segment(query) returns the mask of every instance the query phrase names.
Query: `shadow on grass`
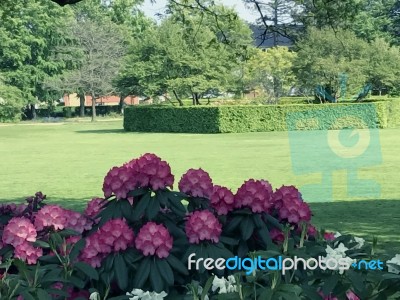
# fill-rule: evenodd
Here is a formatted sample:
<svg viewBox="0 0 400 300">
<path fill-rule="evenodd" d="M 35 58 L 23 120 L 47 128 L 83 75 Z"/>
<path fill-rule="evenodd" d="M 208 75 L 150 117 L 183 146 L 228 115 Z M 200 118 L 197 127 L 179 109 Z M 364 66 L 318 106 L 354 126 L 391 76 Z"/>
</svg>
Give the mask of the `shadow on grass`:
<svg viewBox="0 0 400 300">
<path fill-rule="evenodd" d="M 333 231 L 338 231 L 343 234 L 349 233 L 363 238 L 370 242 L 376 237 L 378 238 L 378 254 L 386 254 L 390 256 L 400 252 L 400 200 L 368 200 L 364 201 L 319 203 L 311 203 L 310 205 L 313 212 L 313 223 L 320 228 Z"/>
<path fill-rule="evenodd" d="M 50 204 L 59 205 L 65 208 L 77 211 L 82 211 L 86 208 L 87 202 L 92 199 L 90 197 L 82 198 L 63 198 L 53 197 L 49 197 L 44 200 L 46 204 Z M 26 204 L 25 197 L 21 197 L 17 198 L 0 198 L 0 203 L 7 203 Z"/>
<path fill-rule="evenodd" d="M 123 134 L 130 133 L 122 129 L 101 129 L 97 130 L 81 130 L 75 131 L 76 133 L 87 134 Z"/>
</svg>

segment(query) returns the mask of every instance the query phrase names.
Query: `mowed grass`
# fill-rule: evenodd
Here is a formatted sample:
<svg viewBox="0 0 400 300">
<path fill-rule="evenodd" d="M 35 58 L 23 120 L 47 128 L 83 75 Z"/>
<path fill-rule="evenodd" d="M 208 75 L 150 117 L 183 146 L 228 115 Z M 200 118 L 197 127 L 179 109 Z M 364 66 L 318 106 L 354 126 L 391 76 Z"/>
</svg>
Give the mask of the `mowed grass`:
<svg viewBox="0 0 400 300">
<path fill-rule="evenodd" d="M 358 169 L 357 178 L 373 180 L 381 185 L 381 193 L 371 199 L 350 197 L 347 193 L 348 187 L 346 170 L 336 170 L 332 165 L 332 158 L 319 152 L 317 143 L 310 146 L 310 140 L 297 138 L 294 148 L 290 148 L 288 132 L 202 135 L 198 134 L 159 134 L 127 133 L 123 131 L 121 121 L 91 123 L 74 123 L 53 125 L 39 124 L 34 125 L 28 124 L 0 126 L 0 201 L 22 201 L 27 196 L 39 191 L 47 194 L 49 201 L 82 210 L 86 201 L 93 197 L 102 195 L 102 182 L 105 175 L 112 166 L 119 165 L 146 152 L 153 152 L 169 162 L 175 175 L 176 187 L 180 177 L 189 168 L 202 168 L 209 172 L 215 184 L 228 186 L 235 191 L 247 178 L 268 179 L 275 188 L 285 184 L 301 187 L 307 184 L 316 184 L 313 189 L 304 194 L 306 201 L 311 202 L 314 213 L 314 222 L 319 226 L 331 230 L 338 230 L 344 233 L 353 233 L 371 240 L 374 235 L 380 238 L 381 251 L 388 253 L 400 253 L 400 197 L 400 184 L 398 184 L 398 172 L 400 161 L 398 149 L 400 149 L 399 129 L 388 129 L 380 131 L 381 154 L 383 163 Z M 315 173 L 298 175 L 293 172 L 291 154 L 305 149 L 311 149 L 308 160 L 318 167 Z M 321 183 L 323 173 L 332 175 L 333 192 Z M 357 190 L 368 190 L 371 183 L 358 181 L 351 186 Z M 325 202 L 333 196 L 335 202 Z"/>
</svg>

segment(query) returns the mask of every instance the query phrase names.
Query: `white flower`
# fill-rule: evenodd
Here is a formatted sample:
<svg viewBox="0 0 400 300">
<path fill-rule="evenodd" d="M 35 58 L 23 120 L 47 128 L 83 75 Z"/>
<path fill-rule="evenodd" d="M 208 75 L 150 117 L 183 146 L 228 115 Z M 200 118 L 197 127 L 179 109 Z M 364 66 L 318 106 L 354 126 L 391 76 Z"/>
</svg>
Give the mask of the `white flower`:
<svg viewBox="0 0 400 300">
<path fill-rule="evenodd" d="M 342 236 L 340 232 L 336 232 L 334 235 L 335 238 L 337 238 L 341 236 Z"/>
<path fill-rule="evenodd" d="M 339 270 L 339 274 L 343 274 L 345 270 L 338 262 L 339 262 L 339 259 L 343 265 L 345 263 L 351 266 L 352 264 L 356 262 L 356 260 L 346 256 L 346 251 L 350 249 L 346 248 L 343 243 L 340 243 L 338 247 L 337 248 L 333 248 L 328 245 L 327 244 L 326 250 L 327 256 L 323 257 L 324 261 L 328 263 L 329 269 L 334 270 L 332 269 Z"/>
<path fill-rule="evenodd" d="M 133 289 L 131 293 L 127 292 L 126 295 L 128 296 L 132 296 L 132 297 L 128 299 L 133 300 L 162 300 L 168 295 L 164 291 L 160 293 L 152 292 L 148 292 L 150 291 L 144 292 L 143 290 L 139 289 Z"/>
<path fill-rule="evenodd" d="M 223 278 L 225 277 L 219 278 L 216 276 L 214 278 L 212 286 L 212 291 L 214 292 L 218 289 L 219 289 L 218 294 L 232 293 L 237 291 L 237 288 L 235 279 L 233 275 L 229 275 L 227 279 Z"/>
<path fill-rule="evenodd" d="M 386 262 L 386 263 L 388 267 L 388 272 L 396 274 L 400 274 L 400 254 L 396 254 L 392 259 Z"/>
<path fill-rule="evenodd" d="M 100 299 L 100 294 L 98 292 L 94 292 L 90 294 L 89 300 L 100 300 L 101 298 Z"/>
<path fill-rule="evenodd" d="M 359 244 L 355 246 L 354 245 L 353 249 L 360 249 L 364 246 L 365 242 L 366 241 L 362 238 L 354 237 L 354 241 Z"/>
</svg>

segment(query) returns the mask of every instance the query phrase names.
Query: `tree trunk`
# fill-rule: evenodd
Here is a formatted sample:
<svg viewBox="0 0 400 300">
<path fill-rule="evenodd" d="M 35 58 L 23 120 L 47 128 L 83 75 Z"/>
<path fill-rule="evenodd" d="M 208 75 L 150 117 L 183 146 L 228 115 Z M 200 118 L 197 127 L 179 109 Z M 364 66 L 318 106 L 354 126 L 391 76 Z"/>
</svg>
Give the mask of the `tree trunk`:
<svg viewBox="0 0 400 300">
<path fill-rule="evenodd" d="M 94 122 L 96 119 L 96 100 L 95 95 L 92 91 L 91 95 L 92 99 L 92 120 L 90 121 Z"/>
<path fill-rule="evenodd" d="M 120 113 L 123 114 L 123 111 L 125 106 L 124 99 L 125 97 L 122 93 L 120 96 L 119 107 Z"/>
<path fill-rule="evenodd" d="M 35 104 L 31 104 L 30 107 L 31 112 L 31 116 L 32 120 L 35 120 L 37 116 L 36 113 L 36 111 Z"/>
<path fill-rule="evenodd" d="M 195 97 L 196 105 L 201 105 L 201 103 L 199 101 L 199 93 L 195 93 Z"/>
<path fill-rule="evenodd" d="M 85 115 L 85 93 L 81 93 L 79 94 L 80 104 L 80 110 L 79 115 L 80 117 L 84 117 Z"/>
<path fill-rule="evenodd" d="M 198 104 L 196 102 L 195 93 L 192 93 L 192 105 L 196 106 L 194 105 Z"/>
<path fill-rule="evenodd" d="M 182 101 L 174 89 L 173 91 L 174 95 L 179 104 L 179 106 L 184 106 L 184 105 Z"/>
</svg>

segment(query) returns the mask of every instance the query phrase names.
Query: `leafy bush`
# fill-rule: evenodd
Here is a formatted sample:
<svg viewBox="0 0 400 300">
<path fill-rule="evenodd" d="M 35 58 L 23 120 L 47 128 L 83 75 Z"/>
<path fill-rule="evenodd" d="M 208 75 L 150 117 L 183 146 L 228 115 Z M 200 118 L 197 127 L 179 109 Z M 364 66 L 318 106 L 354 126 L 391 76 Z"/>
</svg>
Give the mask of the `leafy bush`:
<svg viewBox="0 0 400 300">
<path fill-rule="evenodd" d="M 388 124 L 388 103 L 384 102 L 374 103 L 333 104 L 317 105 L 263 105 L 253 106 L 249 105 L 243 106 L 193 107 L 165 107 L 145 106 L 129 107 L 125 109 L 124 122 L 124 128 L 128 131 L 151 132 L 175 132 L 200 133 L 258 132 L 275 131 L 300 130 L 339 129 L 344 127 L 353 128 L 386 128 Z"/>
<path fill-rule="evenodd" d="M 11 122 L 20 120 L 22 111 L 24 104 L 23 97 L 21 91 L 15 87 L 2 85 L 0 84 L 0 122 Z"/>
<path fill-rule="evenodd" d="M 283 186 L 274 190 L 268 181 L 249 179 L 234 193 L 225 187 L 215 185 L 206 171 L 190 169 L 181 178 L 178 184 L 179 191 L 172 190 L 175 180 L 168 163 L 153 154 L 145 154 L 139 158 L 113 168 L 106 175 L 103 184 L 104 198 L 93 198 L 82 214 L 44 203 L 45 196 L 40 193 L 27 199 L 28 205 L 1 205 L 1 244 L 0 254 L 4 262 L 1 266 L 0 297 L 11 300 L 77 299 L 105 299 L 223 299 L 387 299 L 400 289 L 400 262 L 397 256 L 379 271 L 354 269 L 349 266 L 359 258 L 369 262 L 374 257 L 374 247 L 355 237 L 317 231 L 311 223 L 311 209 L 294 186 Z M 258 257 L 266 259 L 279 257 L 283 259 L 297 257 L 304 259 L 324 257 L 327 261 L 338 256 L 349 264 L 345 269 L 334 267 L 280 271 L 244 266 L 242 270 L 217 269 L 206 265 L 206 261 L 231 258 L 235 256 L 249 262 Z M 196 270 L 188 266 L 188 260 L 194 256 L 203 261 Z"/>
<path fill-rule="evenodd" d="M 100 106 L 96 106 L 96 114 L 100 116 L 105 116 L 114 115 L 118 114 L 119 116 L 121 112 L 118 105 L 98 105 Z M 63 116 L 66 118 L 79 117 L 80 107 L 63 107 Z M 92 108 L 90 107 L 85 107 L 85 115 L 87 116 L 91 116 L 92 112 Z"/>
</svg>

